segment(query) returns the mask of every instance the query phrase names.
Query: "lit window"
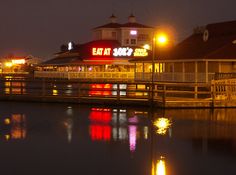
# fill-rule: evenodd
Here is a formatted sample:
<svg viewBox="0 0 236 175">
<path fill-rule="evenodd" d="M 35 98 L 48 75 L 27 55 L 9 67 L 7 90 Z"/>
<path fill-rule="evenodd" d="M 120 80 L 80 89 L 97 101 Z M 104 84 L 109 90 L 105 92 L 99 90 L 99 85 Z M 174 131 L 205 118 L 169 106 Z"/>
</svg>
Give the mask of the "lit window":
<svg viewBox="0 0 236 175">
<path fill-rule="evenodd" d="M 130 35 L 137 35 L 137 31 L 135 30 L 131 30 L 130 33 Z"/>
</svg>

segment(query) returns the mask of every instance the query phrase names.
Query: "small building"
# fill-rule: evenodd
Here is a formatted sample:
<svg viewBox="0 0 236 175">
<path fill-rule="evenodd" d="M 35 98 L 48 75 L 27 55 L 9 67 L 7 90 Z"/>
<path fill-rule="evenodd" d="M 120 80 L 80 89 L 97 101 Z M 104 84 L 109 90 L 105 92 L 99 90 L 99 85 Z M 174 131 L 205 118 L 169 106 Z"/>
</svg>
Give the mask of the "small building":
<svg viewBox="0 0 236 175">
<path fill-rule="evenodd" d="M 31 55 L 27 56 L 9 56 L 2 58 L 1 58 L 0 62 L 1 68 L 1 72 L 4 73 L 11 73 L 24 72 L 28 72 L 33 69 L 34 66 L 42 62 L 43 61 L 39 58 L 35 57 Z"/>
<path fill-rule="evenodd" d="M 197 82 L 208 83 L 218 75 L 218 76 L 226 74 L 231 75 L 236 71 L 236 21 L 231 21 L 227 22 L 223 22 L 219 23 L 209 24 L 205 26 L 196 28 L 192 34 L 174 47 L 170 52 L 166 53 L 159 52 L 155 58 L 147 60 L 143 59 L 135 59 L 131 61 L 135 63 L 135 79 L 138 81 L 151 81 L 150 68 L 152 68 L 152 62 L 155 66 L 155 72 L 153 73 L 154 81 L 177 82 Z"/>
</svg>

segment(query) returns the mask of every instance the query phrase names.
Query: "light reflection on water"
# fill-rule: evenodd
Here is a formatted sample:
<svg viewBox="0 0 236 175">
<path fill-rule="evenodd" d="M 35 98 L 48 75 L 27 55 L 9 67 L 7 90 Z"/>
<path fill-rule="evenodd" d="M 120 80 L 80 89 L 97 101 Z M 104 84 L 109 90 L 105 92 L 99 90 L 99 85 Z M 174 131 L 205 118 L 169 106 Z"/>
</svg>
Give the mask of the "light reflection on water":
<svg viewBox="0 0 236 175">
<path fill-rule="evenodd" d="M 16 167 L 5 172 L 2 174 L 16 174 L 15 172 L 24 172 L 24 174 L 34 174 L 35 172 L 29 170 L 25 172 L 24 168 L 16 165 L 15 155 L 20 156 L 22 160 L 21 166 L 33 166 L 32 160 L 42 167 L 41 174 L 49 174 L 50 170 L 56 170 L 58 174 L 65 174 L 69 168 L 78 174 L 141 174 L 163 175 L 212 174 L 234 174 L 236 171 L 234 155 L 236 155 L 236 119 L 235 115 L 236 109 L 196 110 L 195 109 L 155 111 L 152 115 L 147 109 L 121 108 L 95 107 L 81 106 L 77 105 L 49 104 L 12 103 L 0 102 L 0 115 L 1 119 L 0 128 L 0 151 L 5 150 L 0 154 L 4 159 L 0 160 L 0 165 L 9 167 L 9 163 Z M 5 154 L 5 152 L 11 152 L 11 154 Z"/>
</svg>

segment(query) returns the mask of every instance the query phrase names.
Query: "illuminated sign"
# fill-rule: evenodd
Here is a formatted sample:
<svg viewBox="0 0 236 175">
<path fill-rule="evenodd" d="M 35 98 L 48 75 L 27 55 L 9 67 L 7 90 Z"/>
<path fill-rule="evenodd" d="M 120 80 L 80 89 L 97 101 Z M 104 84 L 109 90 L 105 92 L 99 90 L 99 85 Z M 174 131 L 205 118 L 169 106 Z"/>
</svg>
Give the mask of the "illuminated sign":
<svg viewBox="0 0 236 175">
<path fill-rule="evenodd" d="M 133 49 L 128 47 L 123 47 L 125 48 L 115 48 L 113 51 L 113 56 L 131 56 L 133 52 Z"/>
<path fill-rule="evenodd" d="M 148 53 L 146 49 L 142 48 L 136 48 L 134 52 L 134 56 L 137 57 L 143 57 L 148 56 Z"/>
<path fill-rule="evenodd" d="M 13 61 L 12 59 L 12 64 L 25 64 L 25 59 L 14 59 Z"/>
<path fill-rule="evenodd" d="M 139 57 L 143 57 L 148 56 L 148 53 L 146 49 L 142 48 L 138 48 L 134 49 L 129 47 L 122 47 L 111 49 L 113 48 L 105 48 L 99 47 L 96 47 L 92 48 L 92 55 L 95 56 L 106 56 L 123 57 L 132 57 L 130 56 Z"/>
<path fill-rule="evenodd" d="M 92 48 L 92 55 L 95 56 L 110 56 L 111 54 L 111 48 Z"/>
</svg>

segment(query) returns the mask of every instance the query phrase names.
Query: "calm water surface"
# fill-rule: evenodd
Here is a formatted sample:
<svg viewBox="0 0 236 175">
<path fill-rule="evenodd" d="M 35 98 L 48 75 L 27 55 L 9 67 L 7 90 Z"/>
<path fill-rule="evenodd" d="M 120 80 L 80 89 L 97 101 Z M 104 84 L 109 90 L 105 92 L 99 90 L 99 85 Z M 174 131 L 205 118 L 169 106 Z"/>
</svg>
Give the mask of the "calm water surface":
<svg viewBox="0 0 236 175">
<path fill-rule="evenodd" d="M 223 174 L 232 175 L 236 174 L 236 109 L 220 109 L 214 110 L 206 109 L 156 110 L 151 113 L 149 109 L 131 108 L 118 108 L 90 106 L 85 106 L 74 104 L 27 103 L 0 102 L 0 160 L 1 174 L 6 175 L 24 174 L 25 175 L 45 175 L 49 174 L 62 175 L 76 174 L 85 175 L 199 175 L 221 175 Z"/>
</svg>

